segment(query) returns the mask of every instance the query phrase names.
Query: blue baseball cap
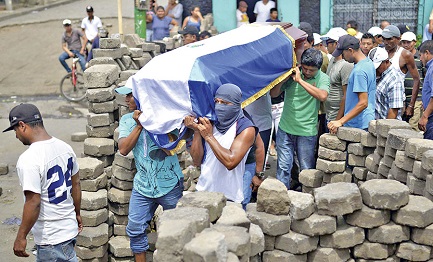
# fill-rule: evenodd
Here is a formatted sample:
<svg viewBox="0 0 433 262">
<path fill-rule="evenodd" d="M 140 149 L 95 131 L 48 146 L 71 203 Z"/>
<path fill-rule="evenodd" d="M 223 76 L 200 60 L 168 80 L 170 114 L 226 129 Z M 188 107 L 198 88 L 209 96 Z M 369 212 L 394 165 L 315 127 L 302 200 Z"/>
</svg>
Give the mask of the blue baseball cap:
<svg viewBox="0 0 433 262">
<path fill-rule="evenodd" d="M 123 86 L 116 88 L 115 91 L 116 92 L 123 95 L 127 95 L 131 93 L 132 93 L 132 89 L 126 86 Z"/>
</svg>

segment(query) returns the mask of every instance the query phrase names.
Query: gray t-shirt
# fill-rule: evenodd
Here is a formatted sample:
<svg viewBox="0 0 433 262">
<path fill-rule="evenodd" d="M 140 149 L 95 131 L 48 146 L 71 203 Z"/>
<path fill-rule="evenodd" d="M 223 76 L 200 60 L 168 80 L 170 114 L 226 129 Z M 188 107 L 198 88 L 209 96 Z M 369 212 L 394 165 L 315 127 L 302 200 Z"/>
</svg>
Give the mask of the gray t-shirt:
<svg viewBox="0 0 433 262">
<path fill-rule="evenodd" d="M 256 126 L 258 127 L 260 132 L 263 131 L 267 130 L 272 128 L 272 119 L 271 98 L 269 92 L 267 92 L 267 93 L 246 107 L 245 108 L 245 109 L 252 118 L 255 125 Z"/>
<path fill-rule="evenodd" d="M 353 64 L 348 62 L 343 59 L 336 61 L 333 56 L 329 62 L 326 74 L 330 77 L 330 84 L 328 96 L 325 102 L 326 118 L 331 121 L 336 119 L 340 105 L 341 100 L 343 96 L 343 91 L 342 86 L 348 84 L 348 80 L 351 72 L 353 68 Z"/>
<path fill-rule="evenodd" d="M 68 36 L 65 31 L 62 36 L 62 44 L 67 42 L 67 46 L 69 50 L 77 50 L 79 51 L 82 47 L 81 38 L 83 35 L 83 34 L 82 30 L 77 29 L 73 28 L 71 34 L 72 35 Z"/>
</svg>

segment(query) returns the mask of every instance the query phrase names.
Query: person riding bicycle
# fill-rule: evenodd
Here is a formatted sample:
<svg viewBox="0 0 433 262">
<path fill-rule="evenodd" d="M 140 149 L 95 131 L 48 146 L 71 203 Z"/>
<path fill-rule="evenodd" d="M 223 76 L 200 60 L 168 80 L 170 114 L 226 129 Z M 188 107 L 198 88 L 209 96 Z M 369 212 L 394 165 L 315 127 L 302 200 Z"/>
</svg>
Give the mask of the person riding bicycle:
<svg viewBox="0 0 433 262">
<path fill-rule="evenodd" d="M 82 31 L 78 29 L 72 28 L 71 24 L 72 24 L 70 19 L 64 19 L 63 24 L 65 31 L 62 36 L 62 48 L 64 51 L 59 57 L 59 61 L 68 73 L 72 71 L 68 65 L 65 60 L 69 58 L 72 58 L 76 56 L 79 58 L 79 62 L 82 70 L 84 71 L 86 69 L 85 64 L 86 64 L 86 60 L 84 56 L 85 52 L 85 44 L 88 41 L 86 35 Z M 83 41 L 83 44 L 80 39 L 81 37 Z"/>
</svg>

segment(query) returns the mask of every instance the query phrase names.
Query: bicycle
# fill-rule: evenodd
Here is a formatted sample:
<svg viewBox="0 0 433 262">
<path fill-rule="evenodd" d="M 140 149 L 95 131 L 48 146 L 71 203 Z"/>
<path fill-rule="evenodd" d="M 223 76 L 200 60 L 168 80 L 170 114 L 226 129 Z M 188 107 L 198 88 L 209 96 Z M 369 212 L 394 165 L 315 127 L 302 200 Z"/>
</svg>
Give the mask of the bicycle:
<svg viewBox="0 0 433 262">
<path fill-rule="evenodd" d="M 63 97 L 67 100 L 73 102 L 77 102 L 83 100 L 86 96 L 86 92 L 87 88 L 84 85 L 84 80 L 82 72 L 77 72 L 77 67 L 76 65 L 79 60 L 76 56 L 72 58 L 72 71 L 63 77 L 60 83 L 60 91 Z"/>
</svg>

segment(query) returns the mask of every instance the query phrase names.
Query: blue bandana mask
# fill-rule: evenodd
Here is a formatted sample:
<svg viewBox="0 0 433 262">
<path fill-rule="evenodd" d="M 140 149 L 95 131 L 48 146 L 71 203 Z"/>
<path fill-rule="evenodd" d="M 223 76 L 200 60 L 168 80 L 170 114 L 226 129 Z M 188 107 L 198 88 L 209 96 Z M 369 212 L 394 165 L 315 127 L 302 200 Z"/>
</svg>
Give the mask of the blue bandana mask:
<svg viewBox="0 0 433 262">
<path fill-rule="evenodd" d="M 239 119 L 244 116 L 241 107 L 242 93 L 239 87 L 235 85 L 231 84 L 224 84 L 217 89 L 215 96 L 215 98 L 219 98 L 225 101 L 232 103 L 234 105 L 219 104 L 215 104 L 215 112 L 217 117 L 217 121 L 215 126 L 220 133 L 225 134 L 230 127 Z"/>
</svg>

